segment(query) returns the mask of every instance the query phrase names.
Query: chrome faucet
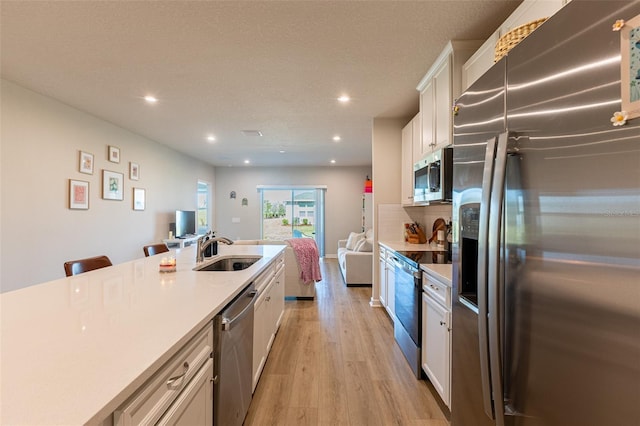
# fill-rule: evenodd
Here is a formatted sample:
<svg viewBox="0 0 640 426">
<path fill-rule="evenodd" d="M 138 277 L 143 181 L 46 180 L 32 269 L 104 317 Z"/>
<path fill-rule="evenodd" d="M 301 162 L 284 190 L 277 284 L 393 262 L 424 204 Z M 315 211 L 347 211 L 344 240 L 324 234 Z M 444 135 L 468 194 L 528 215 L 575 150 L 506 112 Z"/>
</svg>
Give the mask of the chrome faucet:
<svg viewBox="0 0 640 426">
<path fill-rule="evenodd" d="M 204 250 L 212 244 L 214 243 L 221 242 L 231 246 L 234 242 L 228 238 L 224 237 L 215 237 L 209 238 L 205 240 L 206 235 L 198 238 L 196 245 L 196 262 L 199 263 L 204 261 Z"/>
</svg>

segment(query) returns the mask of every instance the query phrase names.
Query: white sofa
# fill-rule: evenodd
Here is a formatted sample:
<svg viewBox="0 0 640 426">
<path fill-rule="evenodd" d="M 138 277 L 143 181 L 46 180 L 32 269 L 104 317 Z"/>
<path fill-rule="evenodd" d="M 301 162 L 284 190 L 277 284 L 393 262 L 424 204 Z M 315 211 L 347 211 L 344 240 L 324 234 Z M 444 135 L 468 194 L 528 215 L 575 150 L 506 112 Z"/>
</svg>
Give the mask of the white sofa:
<svg viewBox="0 0 640 426">
<path fill-rule="evenodd" d="M 363 233 L 350 233 L 349 238 L 338 241 L 338 246 L 337 255 L 339 267 L 346 286 L 372 286 L 373 262 L 373 232 L 371 229 Z"/>
<path fill-rule="evenodd" d="M 269 240 L 236 240 L 233 244 L 256 245 L 286 245 L 285 254 L 285 297 L 294 297 L 298 299 L 315 299 L 315 282 L 305 283 L 300 279 L 301 272 L 293 249 L 285 241 Z"/>
</svg>

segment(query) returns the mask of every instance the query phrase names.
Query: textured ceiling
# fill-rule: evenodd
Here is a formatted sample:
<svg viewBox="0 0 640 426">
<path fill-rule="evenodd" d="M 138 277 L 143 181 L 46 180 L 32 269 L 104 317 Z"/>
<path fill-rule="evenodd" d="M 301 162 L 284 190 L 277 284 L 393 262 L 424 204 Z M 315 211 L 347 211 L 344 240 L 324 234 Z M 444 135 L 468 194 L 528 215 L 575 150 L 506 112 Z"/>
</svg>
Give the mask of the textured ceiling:
<svg viewBox="0 0 640 426">
<path fill-rule="evenodd" d="M 0 1 L 1 77 L 56 99 L 153 140 L 218 166 L 241 165 L 246 158 L 258 166 L 328 165 L 333 158 L 337 165 L 371 165 L 371 133 L 373 117 L 411 117 L 418 109 L 416 86 L 449 39 L 486 39 L 522 0 L 422 1 Z M 143 103 L 143 95 L 154 94 L 160 101 L 153 106 Z M 344 92 L 354 98 L 346 106 L 335 101 Z M 260 130 L 263 137 L 244 136 L 241 130 Z M 205 140 L 210 132 L 218 139 L 212 144 Z M 337 133 L 343 139 L 338 143 L 331 139 Z"/>
</svg>

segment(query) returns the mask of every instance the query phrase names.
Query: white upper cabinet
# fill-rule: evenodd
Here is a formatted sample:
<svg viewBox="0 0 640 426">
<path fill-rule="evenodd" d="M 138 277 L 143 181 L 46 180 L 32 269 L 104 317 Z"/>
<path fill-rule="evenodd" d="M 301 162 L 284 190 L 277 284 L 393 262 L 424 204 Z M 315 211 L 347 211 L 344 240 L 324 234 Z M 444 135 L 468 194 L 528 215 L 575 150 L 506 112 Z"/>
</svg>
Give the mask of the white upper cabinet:
<svg viewBox="0 0 640 426">
<path fill-rule="evenodd" d="M 452 70 L 452 54 L 445 58 L 440 66 L 436 71 L 434 75 L 435 87 L 435 139 L 433 148 L 436 149 L 446 146 L 452 143 L 452 107 L 453 103 Z"/>
<path fill-rule="evenodd" d="M 414 158 L 414 162 L 418 161 L 426 155 L 440 148 L 452 144 L 452 107 L 454 99 L 462 93 L 462 66 L 477 49 L 482 41 L 473 41 L 450 41 L 416 88 L 420 93 L 420 110 L 421 132 L 418 153 L 418 157 Z"/>
<path fill-rule="evenodd" d="M 414 144 L 414 139 L 419 139 L 419 135 L 420 129 L 419 124 L 419 115 L 417 115 L 402 129 L 402 149 L 401 180 L 401 201 L 403 205 L 413 205 L 413 200 L 414 184 L 413 165 L 415 161 L 414 156 L 414 147 L 418 143 Z"/>
<path fill-rule="evenodd" d="M 415 139 L 414 143 L 418 146 L 416 150 L 418 155 L 414 162 L 416 162 L 423 158 L 426 154 L 430 153 L 435 143 L 435 93 L 433 81 L 429 80 L 420 92 L 420 113 L 421 128 L 419 136 Z"/>
<path fill-rule="evenodd" d="M 547 18 L 553 15 L 563 6 L 569 2 L 566 0 L 524 0 L 504 22 L 499 28 L 501 36 L 515 28 L 527 23 L 533 21 L 543 18 Z"/>
<path fill-rule="evenodd" d="M 495 51 L 495 47 L 500 37 L 500 31 L 499 29 L 490 35 L 486 42 L 475 52 L 463 66 L 462 75 L 462 83 L 463 91 L 465 90 L 488 70 L 494 63 Z"/>
<path fill-rule="evenodd" d="M 524 0 L 504 22 L 480 47 L 469 59 L 463 66 L 462 75 L 463 90 L 465 90 L 482 75 L 494 64 L 495 52 L 495 47 L 500 37 L 513 29 L 529 22 L 544 18 L 550 17 L 554 14 L 563 6 L 569 2 L 569 0 Z"/>
<path fill-rule="evenodd" d="M 413 151 L 411 169 L 411 177 L 412 187 L 414 183 L 413 164 L 421 159 L 420 152 L 421 154 L 421 125 L 422 127 L 421 118 L 421 114 L 419 113 L 412 119 L 413 131 Z M 413 187 L 412 189 L 412 196 L 413 194 Z"/>
</svg>

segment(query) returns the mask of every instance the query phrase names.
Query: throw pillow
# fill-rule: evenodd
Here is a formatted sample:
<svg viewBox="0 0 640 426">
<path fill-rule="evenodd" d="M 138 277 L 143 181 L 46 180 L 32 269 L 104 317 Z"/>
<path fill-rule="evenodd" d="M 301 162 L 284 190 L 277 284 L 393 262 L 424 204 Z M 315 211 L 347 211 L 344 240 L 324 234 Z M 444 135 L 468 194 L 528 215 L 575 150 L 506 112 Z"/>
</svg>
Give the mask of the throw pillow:
<svg viewBox="0 0 640 426">
<path fill-rule="evenodd" d="M 360 252 L 372 252 L 373 250 L 373 244 L 372 240 L 368 239 L 362 239 L 358 244 L 358 245 L 355 251 Z"/>
<path fill-rule="evenodd" d="M 354 250 L 356 245 L 357 244 L 359 240 L 364 238 L 364 233 L 359 233 L 351 232 L 347 240 L 346 247 L 349 250 Z"/>
</svg>

